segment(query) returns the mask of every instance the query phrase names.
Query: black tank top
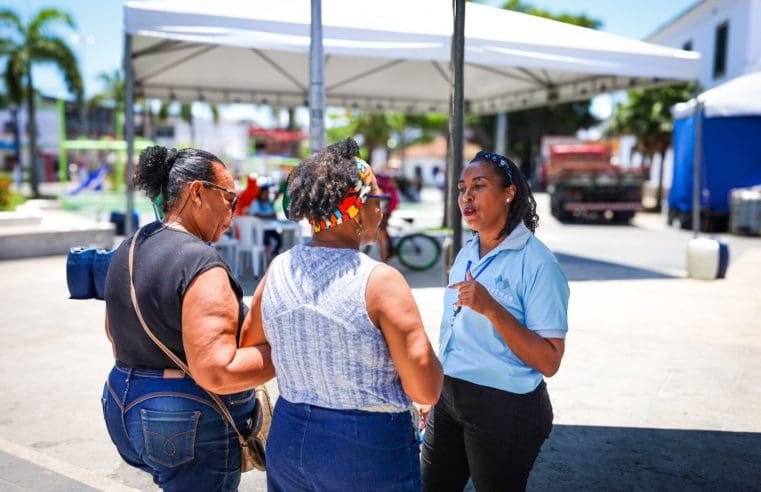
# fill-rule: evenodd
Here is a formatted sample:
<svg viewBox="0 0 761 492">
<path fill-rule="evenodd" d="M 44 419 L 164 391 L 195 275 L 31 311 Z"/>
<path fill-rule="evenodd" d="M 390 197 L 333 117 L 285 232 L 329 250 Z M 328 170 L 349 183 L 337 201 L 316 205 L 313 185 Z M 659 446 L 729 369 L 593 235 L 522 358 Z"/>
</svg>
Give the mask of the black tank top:
<svg viewBox="0 0 761 492">
<path fill-rule="evenodd" d="M 182 306 L 185 292 L 196 276 L 214 267 L 221 267 L 226 270 L 239 304 L 238 333 L 248 309 L 242 301 L 243 293 L 242 288 L 216 250 L 188 232 L 167 228 L 161 222 L 154 222 L 139 230 L 135 246 L 133 274 L 137 298 L 145 321 L 155 335 L 182 360 L 187 363 L 182 340 Z M 108 271 L 105 290 L 106 308 L 110 331 L 116 351 L 116 363 L 126 367 L 160 369 L 177 367 L 145 333 L 137 317 L 131 300 L 128 261 L 131 235 L 117 248 Z"/>
</svg>

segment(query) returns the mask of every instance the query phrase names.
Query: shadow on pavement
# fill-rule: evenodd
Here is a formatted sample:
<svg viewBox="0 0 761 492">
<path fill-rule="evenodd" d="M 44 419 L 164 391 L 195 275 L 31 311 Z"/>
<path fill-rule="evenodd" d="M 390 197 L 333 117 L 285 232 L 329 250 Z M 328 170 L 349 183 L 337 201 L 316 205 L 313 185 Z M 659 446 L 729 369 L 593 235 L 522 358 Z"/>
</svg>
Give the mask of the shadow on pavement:
<svg viewBox="0 0 761 492">
<path fill-rule="evenodd" d="M 569 281 L 606 280 L 625 280 L 648 279 L 673 279 L 677 277 L 653 270 L 630 266 L 587 258 L 578 256 L 555 252 L 556 257 L 560 263 Z"/>
<path fill-rule="evenodd" d="M 603 427 L 568 425 L 555 425 L 550 438 L 545 442 L 529 481 L 528 490 L 757 490 L 761 479 L 761 433 L 617 427 Z"/>
</svg>

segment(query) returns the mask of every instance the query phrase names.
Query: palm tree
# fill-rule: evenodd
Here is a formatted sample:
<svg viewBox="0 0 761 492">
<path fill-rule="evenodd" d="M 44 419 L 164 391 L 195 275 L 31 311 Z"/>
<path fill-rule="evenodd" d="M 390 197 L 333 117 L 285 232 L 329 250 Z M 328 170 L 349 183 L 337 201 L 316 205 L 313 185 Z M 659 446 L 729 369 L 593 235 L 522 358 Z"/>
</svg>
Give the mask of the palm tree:
<svg viewBox="0 0 761 492">
<path fill-rule="evenodd" d="M 656 154 L 660 154 L 660 162 L 656 195 L 656 205 L 654 210 L 660 212 L 663 198 L 664 161 L 666 153 L 671 144 L 673 125 L 673 118 L 671 114 L 671 107 L 677 103 L 688 100 L 695 92 L 695 83 L 687 83 L 664 87 L 629 91 L 627 103 L 617 105 L 610 127 L 606 133 L 612 135 L 633 134 L 637 140 L 634 150 L 643 155 L 643 160 L 649 167 L 652 163 L 652 157 Z"/>
<path fill-rule="evenodd" d="M 90 98 L 87 104 L 90 111 L 101 106 L 107 106 L 114 109 L 114 136 L 117 133 L 116 128 L 117 124 L 116 120 L 124 110 L 125 93 L 123 76 L 120 69 L 116 69 L 111 72 L 102 72 L 97 76 L 105 89 L 91 98 Z"/>
<path fill-rule="evenodd" d="M 56 9 L 46 8 L 39 11 L 27 25 L 23 24 L 17 14 L 9 9 L 0 9 L 0 26 L 5 28 L 10 35 L 0 40 L 0 58 L 6 58 L 4 81 L 11 100 L 19 105 L 26 98 L 28 118 L 30 177 L 32 197 L 39 197 L 39 174 L 36 155 L 35 92 L 32 76 L 32 65 L 39 63 L 53 64 L 59 69 L 67 86 L 68 91 L 76 96 L 77 101 L 81 103 L 83 90 L 81 75 L 73 52 L 63 39 L 52 34 L 50 29 L 51 25 L 61 22 L 74 30 L 75 24 L 70 14 Z"/>
</svg>

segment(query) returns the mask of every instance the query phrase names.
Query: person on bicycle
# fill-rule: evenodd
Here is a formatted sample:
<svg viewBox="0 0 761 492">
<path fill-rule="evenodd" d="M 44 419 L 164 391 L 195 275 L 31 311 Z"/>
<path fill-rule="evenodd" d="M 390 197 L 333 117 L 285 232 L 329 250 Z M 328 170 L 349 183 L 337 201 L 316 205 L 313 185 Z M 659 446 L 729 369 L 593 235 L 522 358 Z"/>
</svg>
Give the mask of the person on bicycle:
<svg viewBox="0 0 761 492">
<path fill-rule="evenodd" d="M 381 172 L 375 175 L 377 182 L 383 194 L 389 196 L 384 201 L 383 217 L 379 226 L 377 237 L 377 243 L 381 260 L 385 262 L 395 254 L 392 239 L 388 231 L 388 223 L 393 211 L 397 208 L 400 201 L 399 192 L 394 178 L 385 173 Z"/>
</svg>

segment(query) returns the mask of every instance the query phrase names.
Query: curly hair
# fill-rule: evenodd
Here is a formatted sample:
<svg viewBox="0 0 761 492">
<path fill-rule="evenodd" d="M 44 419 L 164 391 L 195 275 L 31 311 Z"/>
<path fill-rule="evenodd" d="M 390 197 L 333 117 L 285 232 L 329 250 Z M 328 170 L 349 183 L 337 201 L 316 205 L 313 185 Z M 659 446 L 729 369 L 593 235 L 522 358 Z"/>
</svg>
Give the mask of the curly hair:
<svg viewBox="0 0 761 492">
<path fill-rule="evenodd" d="M 311 219 L 322 219 L 331 215 L 344 197 L 349 189 L 357 181 L 357 169 L 354 159 L 359 154 L 359 147 L 353 139 L 348 138 L 322 150 L 310 158 L 303 161 L 291 172 L 288 178 L 287 192 L 290 198 L 289 216 L 292 220 Z"/>
<path fill-rule="evenodd" d="M 523 222 L 528 229 L 533 233 L 535 233 L 540 218 L 536 212 L 536 202 L 534 198 L 530 187 L 526 179 L 516 164 L 511 160 L 503 156 L 492 154 L 507 162 L 509 168 L 509 172 L 493 160 L 481 158 L 479 153 L 470 162 L 479 162 L 492 166 L 502 178 L 502 185 L 505 189 L 514 183 L 516 191 L 510 211 L 504 226 L 500 232 L 498 237 L 503 238 L 510 234 L 520 222 Z"/>
<path fill-rule="evenodd" d="M 203 150 L 188 148 L 180 150 L 170 149 L 160 146 L 153 146 L 145 149 L 141 152 L 133 180 L 136 187 L 144 191 L 152 201 L 156 201 L 157 197 L 163 197 L 161 204 L 162 209 L 165 213 L 176 205 L 178 197 L 184 185 L 195 180 L 215 181 L 212 162 L 224 164 L 219 158 L 212 154 Z"/>
</svg>

